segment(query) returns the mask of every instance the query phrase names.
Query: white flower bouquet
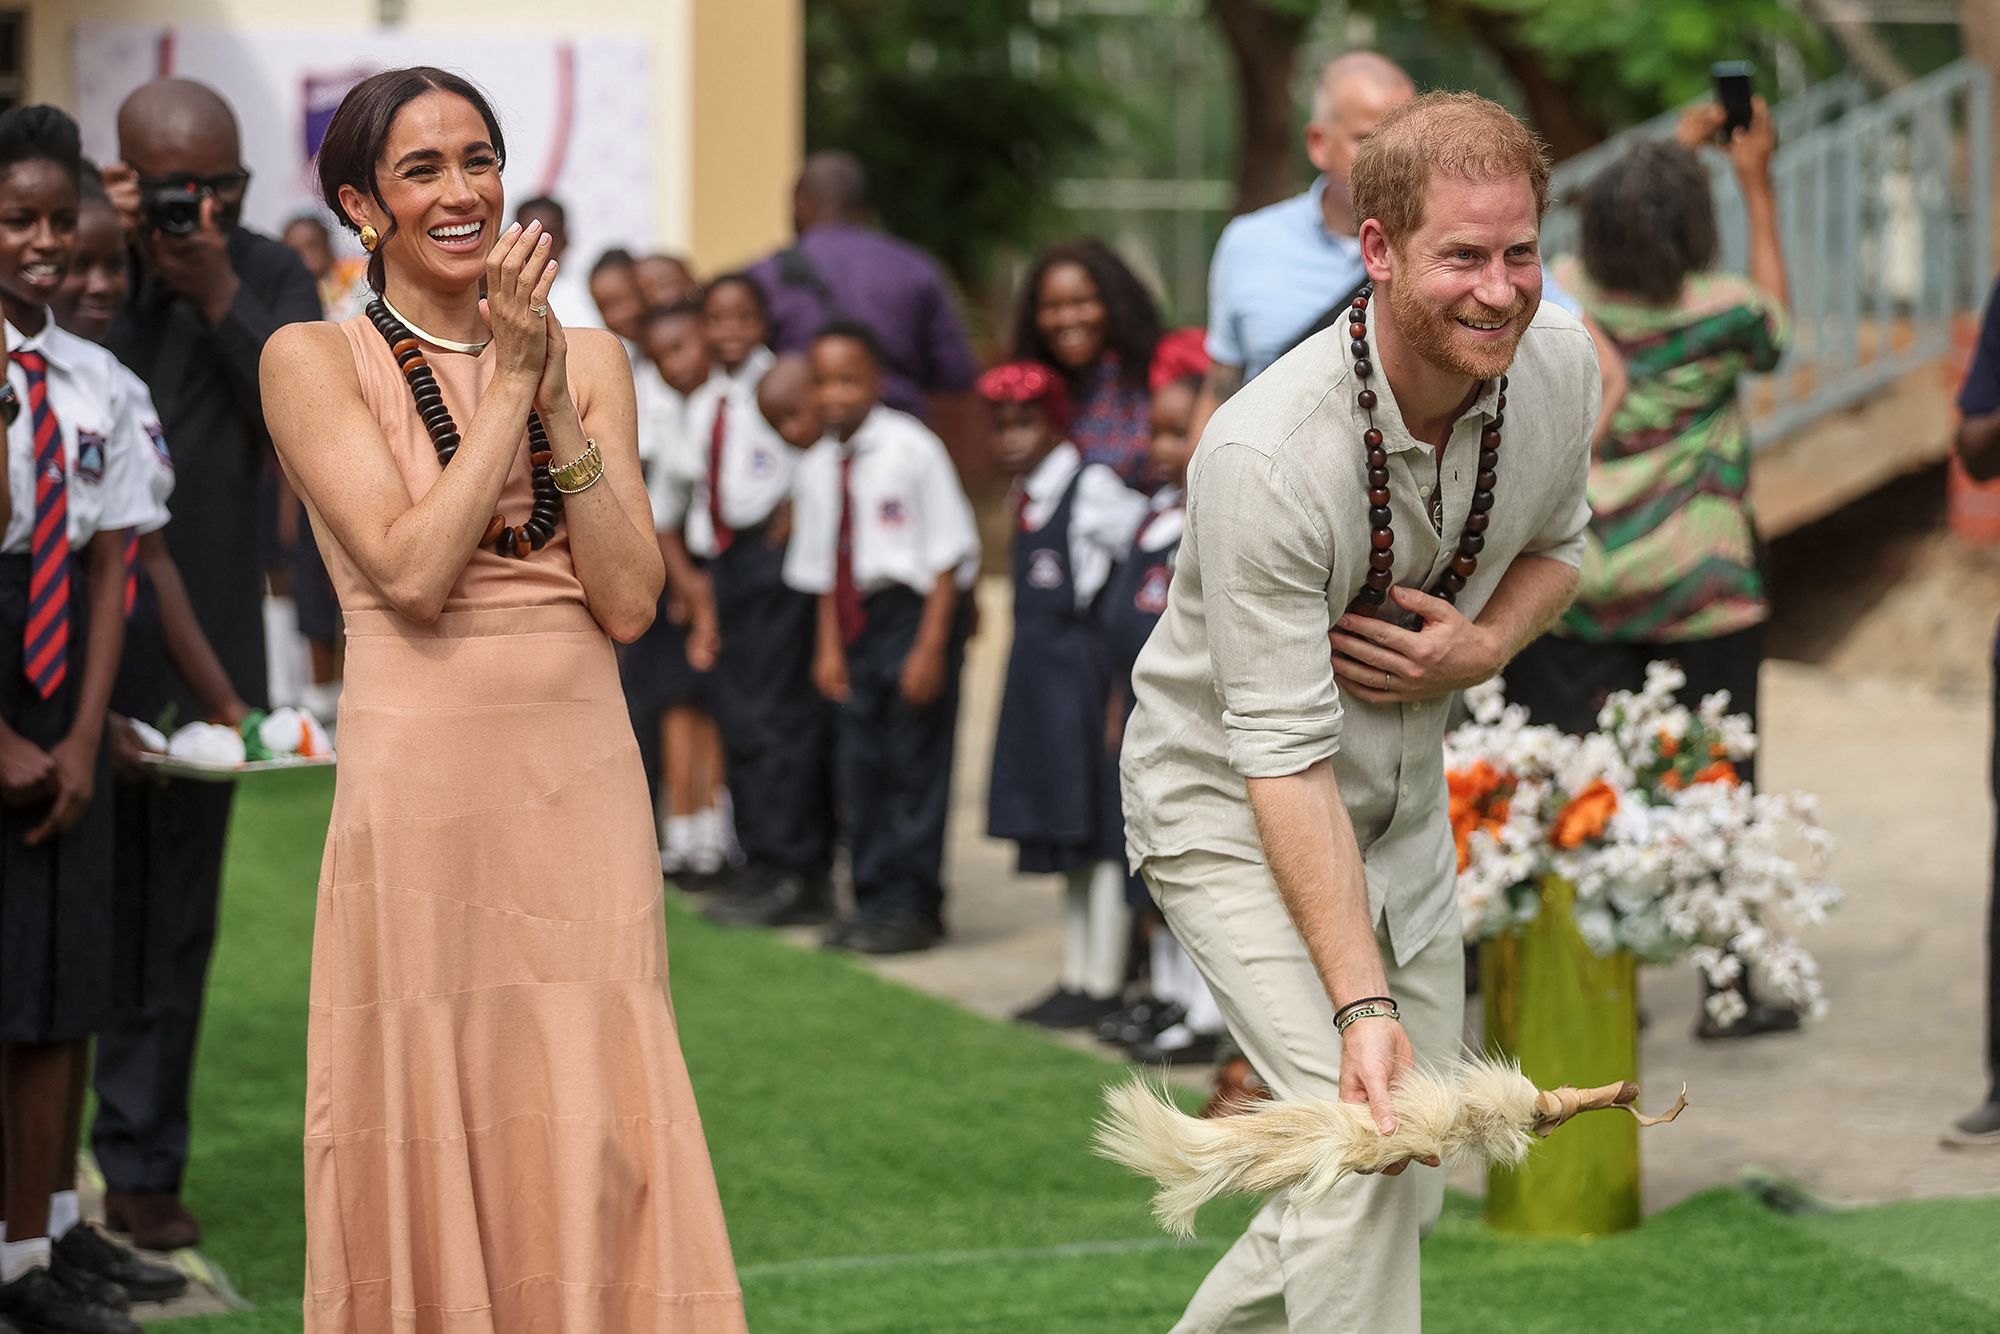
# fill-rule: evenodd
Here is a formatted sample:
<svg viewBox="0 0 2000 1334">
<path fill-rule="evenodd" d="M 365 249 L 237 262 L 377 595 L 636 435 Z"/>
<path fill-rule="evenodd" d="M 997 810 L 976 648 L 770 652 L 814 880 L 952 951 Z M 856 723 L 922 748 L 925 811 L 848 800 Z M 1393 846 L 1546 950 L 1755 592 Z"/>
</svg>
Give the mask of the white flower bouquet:
<svg viewBox="0 0 2000 1334">
<path fill-rule="evenodd" d="M 1574 886 L 1577 929 L 1591 950 L 1605 956 L 1621 948 L 1650 963 L 1687 959 L 1720 988 L 1706 1002 L 1719 1022 L 1729 1022 L 1744 1006 L 1739 990 L 1726 986 L 1749 965 L 1770 988 L 1815 1018 L 1826 1006 L 1815 961 L 1791 933 L 1821 921 L 1840 895 L 1825 879 L 1831 843 L 1807 794 L 1753 793 L 1739 781 L 1735 765 L 1754 753 L 1757 740 L 1746 717 L 1730 715 L 1727 691 L 1708 696 L 1692 711 L 1674 699 L 1686 677 L 1670 663 L 1654 662 L 1641 691 L 1613 694 L 1599 715 L 1597 732 L 1579 738 L 1529 722 L 1523 707 L 1506 704 L 1498 679 L 1466 693 L 1472 719 L 1447 737 L 1445 756 L 1465 935 L 1473 940 L 1497 937 L 1540 912 L 1544 878 L 1558 876 Z"/>
</svg>

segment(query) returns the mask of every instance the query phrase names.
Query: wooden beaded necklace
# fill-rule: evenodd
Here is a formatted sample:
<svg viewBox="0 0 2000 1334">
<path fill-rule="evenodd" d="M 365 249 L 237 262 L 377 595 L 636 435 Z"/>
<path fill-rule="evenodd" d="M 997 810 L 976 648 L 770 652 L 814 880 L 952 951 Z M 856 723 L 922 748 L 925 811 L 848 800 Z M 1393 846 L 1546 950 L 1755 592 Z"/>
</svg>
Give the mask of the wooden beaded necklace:
<svg viewBox="0 0 2000 1334">
<path fill-rule="evenodd" d="M 1364 383 L 1355 400 L 1369 422 L 1362 438 L 1366 452 L 1370 535 L 1369 567 L 1363 585 L 1347 607 L 1349 615 L 1370 615 L 1383 608 L 1393 581 L 1394 543 L 1387 453 L 1382 432 L 1375 427 L 1373 413 L 1379 398 L 1366 384 L 1373 376 L 1365 319 L 1373 284 L 1364 287 L 1351 303 L 1349 330 L 1356 377 Z M 1508 376 L 1501 374 L 1495 415 L 1481 433 L 1477 473 L 1465 526 L 1452 561 L 1429 592 L 1451 604 L 1475 571 L 1493 504 Z"/>
<path fill-rule="evenodd" d="M 366 314 L 389 346 L 405 378 L 435 450 L 440 466 L 449 466 L 461 439 L 415 333 L 377 297 L 366 305 Z M 494 514 L 479 544 L 490 545 L 499 555 L 524 557 L 541 548 L 551 539 L 562 516 L 562 499 L 549 470 L 553 454 L 537 411 L 530 410 L 527 426 L 530 441 L 534 501 L 531 516 L 524 525 L 510 526 L 503 514 Z"/>
</svg>

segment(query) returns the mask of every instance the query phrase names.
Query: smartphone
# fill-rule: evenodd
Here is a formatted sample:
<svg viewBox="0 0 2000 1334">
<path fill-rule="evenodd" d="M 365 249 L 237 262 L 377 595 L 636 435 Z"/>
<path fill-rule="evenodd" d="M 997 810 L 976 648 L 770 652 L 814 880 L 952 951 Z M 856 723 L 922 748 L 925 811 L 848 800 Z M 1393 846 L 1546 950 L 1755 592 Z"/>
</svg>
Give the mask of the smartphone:
<svg viewBox="0 0 2000 1334">
<path fill-rule="evenodd" d="M 1752 78 L 1755 66 L 1749 61 L 1735 60 L 1713 63 L 1711 73 L 1718 101 L 1724 110 L 1726 118 L 1719 137 L 1726 144 L 1738 130 L 1749 128 L 1752 118 L 1753 106 Z"/>
</svg>

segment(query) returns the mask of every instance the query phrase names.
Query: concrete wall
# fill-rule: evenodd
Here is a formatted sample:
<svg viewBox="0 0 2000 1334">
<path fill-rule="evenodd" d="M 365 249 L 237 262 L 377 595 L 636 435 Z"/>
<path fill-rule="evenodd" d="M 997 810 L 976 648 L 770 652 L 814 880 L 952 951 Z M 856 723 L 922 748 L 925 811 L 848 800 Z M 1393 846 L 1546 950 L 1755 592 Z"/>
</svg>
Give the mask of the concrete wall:
<svg viewBox="0 0 2000 1334">
<path fill-rule="evenodd" d="M 692 255 L 697 267 L 709 273 L 761 254 L 790 236 L 789 195 L 803 145 L 803 0 L 587 0 L 560 7 L 530 0 L 153 0 L 21 0 L 27 16 L 28 99 L 75 106 L 70 39 L 77 23 L 147 23 L 165 26 L 367 31 L 381 27 L 385 9 L 406 31 L 439 33 L 526 30 L 638 34 L 649 42 L 656 78 L 654 123 L 649 129 L 657 164 L 658 245 Z M 450 64 L 448 48 L 437 61 Z"/>
</svg>

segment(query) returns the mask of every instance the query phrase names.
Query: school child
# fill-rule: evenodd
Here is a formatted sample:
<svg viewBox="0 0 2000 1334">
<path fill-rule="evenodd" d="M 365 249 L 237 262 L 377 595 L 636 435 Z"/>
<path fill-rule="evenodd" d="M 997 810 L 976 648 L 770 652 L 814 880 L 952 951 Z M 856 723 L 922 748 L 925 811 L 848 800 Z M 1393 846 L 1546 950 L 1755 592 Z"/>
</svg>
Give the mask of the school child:
<svg viewBox="0 0 2000 1334">
<path fill-rule="evenodd" d="M 658 617 L 630 654 L 628 684 L 635 692 L 634 719 L 655 780 L 655 804 L 660 811 L 661 869 L 686 890 L 712 888 L 737 855 L 728 814 L 720 735 L 710 712 L 713 622 L 707 575 L 688 553 L 683 533 L 700 463 L 693 399 L 712 374 L 699 305 L 687 302 L 649 312 L 641 329 L 640 350 L 653 391 L 641 400 L 640 445 L 657 535 L 669 575 Z"/>
<path fill-rule="evenodd" d="M 790 525 L 788 502 L 801 452 L 774 432 L 758 406 L 758 389 L 775 362 L 765 344 L 770 319 L 762 288 L 744 274 L 728 274 L 711 281 L 703 297 L 704 331 L 715 369 L 690 406 L 699 456 L 687 517 L 686 542 L 691 553 L 706 560 L 713 612 L 702 609 L 702 626 L 716 656 L 710 700 L 721 735 L 733 801 L 735 833 L 744 855 L 743 871 L 703 911 L 715 920 L 736 925 L 819 924 L 832 918 L 831 870 L 834 827 L 831 791 L 831 718 L 809 685 L 816 615 L 813 600 L 785 586 L 782 573 Z"/>
<path fill-rule="evenodd" d="M 113 360 L 111 374 L 148 443 L 137 470 L 152 509 L 127 531 L 124 591 L 125 633 L 102 742 L 117 786 L 98 794 L 113 806 L 114 998 L 122 1011 L 141 1011 L 154 1001 L 160 978 L 169 975 L 172 961 L 164 955 L 175 935 L 162 927 L 177 907 L 154 876 L 168 832 L 156 824 L 153 777 L 139 759 L 142 748 L 129 720 L 164 723 L 169 677 L 177 672 L 207 710 L 207 719 L 236 727 L 251 714 L 201 628 L 164 536 L 175 473 L 148 389 L 135 373 Z M 101 346 L 130 291 L 130 262 L 124 229 L 92 165 L 84 162 L 74 255 L 60 290 L 51 300 L 51 313 L 61 329 Z M 179 1271 L 117 1248 L 101 1253 L 130 1299 L 164 1300 L 185 1291 L 187 1280 Z M 75 1140 L 67 1144 L 57 1170 L 74 1173 Z"/>
<path fill-rule="evenodd" d="M 1080 450 L 1068 440 L 1069 398 L 1058 374 L 1040 363 L 1014 362 L 986 371 L 977 384 L 992 411 L 994 450 L 1001 469 L 1013 477 L 1013 633 L 989 785 L 988 833 L 1017 842 L 1019 873 L 1064 875 L 1064 933 L 1058 985 L 1016 1018 L 1055 1029 L 1092 1026 L 1119 1006 L 1130 922 L 1125 896 L 1122 823 L 1112 799 L 1104 731 L 1110 678 L 1094 612 L 1099 595 L 1145 514 L 1146 501 L 1106 466 L 1084 464 Z"/>
<path fill-rule="evenodd" d="M 855 912 L 830 930 L 825 945 L 881 955 L 931 948 L 944 934 L 942 867 L 961 665 L 972 605 L 967 593 L 978 570 L 979 543 L 970 505 L 943 443 L 916 419 L 881 404 L 883 357 L 870 329 L 838 321 L 817 335 L 808 354 L 817 407 L 828 434 L 802 459 L 794 489 L 794 529 L 783 572 L 789 586 L 819 598 L 813 677 L 822 695 L 838 704 L 837 771 L 853 862 Z"/>
<path fill-rule="evenodd" d="M 1187 429 L 1208 363 L 1200 329 L 1176 331 L 1162 339 L 1148 374 L 1151 391 L 1150 443 L 1146 469 L 1155 487 L 1146 515 L 1103 596 L 1100 624 L 1110 663 L 1114 735 L 1122 739 L 1123 723 L 1133 708 L 1131 673 L 1136 659 L 1164 610 L 1184 526 L 1186 470 L 1196 444 Z M 1135 1059 L 1151 1063 L 1203 1063 L 1214 1060 L 1227 1030 L 1218 1006 L 1191 959 L 1175 940 L 1139 877 L 1129 876 L 1127 896 L 1149 948 L 1151 993 L 1103 1021 L 1098 1035 L 1125 1044 Z M 1116 746 L 1111 751 L 1110 790 L 1117 792 Z"/>
<path fill-rule="evenodd" d="M 78 129 L 67 114 L 33 105 L 0 113 L 0 247 L 0 314 L 5 317 L 6 377 L 19 406 L 7 428 L 10 516 L 0 540 L 0 986 L 0 1144 L 4 1144 L 4 1239 L 0 1239 L 0 1318 L 22 1329 L 136 1334 L 120 1279 L 132 1277 L 137 1259 L 79 1221 L 74 1176 L 90 1036 L 113 1018 L 116 991 L 109 753 L 101 743 L 123 638 L 126 534 L 153 506 L 142 469 L 153 447 L 106 351 L 57 327 L 48 309 L 73 258 L 81 163 Z"/>
</svg>

